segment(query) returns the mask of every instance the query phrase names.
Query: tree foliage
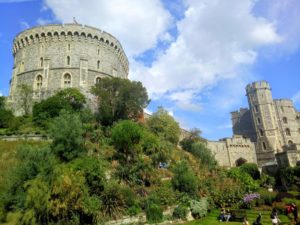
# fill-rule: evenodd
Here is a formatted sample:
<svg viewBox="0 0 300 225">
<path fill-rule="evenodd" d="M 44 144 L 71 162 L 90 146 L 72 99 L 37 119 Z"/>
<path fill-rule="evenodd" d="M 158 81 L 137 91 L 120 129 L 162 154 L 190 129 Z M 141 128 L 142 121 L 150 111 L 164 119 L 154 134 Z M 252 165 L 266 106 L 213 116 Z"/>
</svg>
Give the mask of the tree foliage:
<svg viewBox="0 0 300 225">
<path fill-rule="evenodd" d="M 84 129 L 83 131 L 82 123 L 78 115 L 70 113 L 66 111 L 62 111 L 59 117 L 55 118 L 50 125 L 49 134 L 53 141 L 51 147 L 55 155 L 59 157 L 62 161 L 69 161 L 77 157 L 83 153 L 85 149 L 83 145 L 84 143 L 83 135 Z"/>
<path fill-rule="evenodd" d="M 33 92 L 32 88 L 28 85 L 22 84 L 18 89 L 18 105 L 19 107 L 22 111 L 25 116 L 27 116 L 30 114 L 33 101 L 32 103 L 32 99 Z"/>
<path fill-rule="evenodd" d="M 205 144 L 204 144 L 200 142 L 197 142 L 193 144 L 192 145 L 190 152 L 195 156 L 200 159 L 201 165 L 208 168 L 208 169 L 212 169 L 216 168 L 217 164 L 217 162 L 211 150 L 206 147 Z"/>
<path fill-rule="evenodd" d="M 13 113 L 9 110 L 5 108 L 5 98 L 4 96 L 0 96 L 0 128 L 7 128 L 9 127 L 11 122 L 14 118 Z"/>
<path fill-rule="evenodd" d="M 198 179 L 186 161 L 181 161 L 177 163 L 176 163 L 173 169 L 174 176 L 171 181 L 173 186 L 175 190 L 186 193 L 194 197 L 197 193 L 198 187 Z"/>
<path fill-rule="evenodd" d="M 157 112 L 153 113 L 151 117 L 147 120 L 147 124 L 150 130 L 157 135 L 165 140 L 166 140 L 174 144 L 177 144 L 179 140 L 181 130 L 180 129 L 179 124 L 175 121 L 173 117 L 169 115 L 169 114 L 166 110 L 161 107 L 159 108 L 158 108 Z"/>
<path fill-rule="evenodd" d="M 54 95 L 40 102 L 35 104 L 33 108 L 33 119 L 36 123 L 40 125 L 44 125 L 45 122 L 52 118 L 59 116 L 60 111 L 63 110 L 71 112 L 77 112 L 83 109 L 86 101 L 85 97 L 78 89 L 72 88 L 68 88 L 63 90 L 62 90 L 57 93 Z"/>
<path fill-rule="evenodd" d="M 149 101 L 147 93 L 145 89 L 140 82 L 132 81 L 124 79 L 114 77 L 112 78 L 105 78 L 101 79 L 99 83 L 92 89 L 92 93 L 97 96 L 98 100 L 98 112 L 97 117 L 101 124 L 106 126 L 111 125 L 116 121 L 123 119 L 131 119 L 135 120 L 139 118 L 143 113 L 143 109 L 148 105 Z"/>
</svg>

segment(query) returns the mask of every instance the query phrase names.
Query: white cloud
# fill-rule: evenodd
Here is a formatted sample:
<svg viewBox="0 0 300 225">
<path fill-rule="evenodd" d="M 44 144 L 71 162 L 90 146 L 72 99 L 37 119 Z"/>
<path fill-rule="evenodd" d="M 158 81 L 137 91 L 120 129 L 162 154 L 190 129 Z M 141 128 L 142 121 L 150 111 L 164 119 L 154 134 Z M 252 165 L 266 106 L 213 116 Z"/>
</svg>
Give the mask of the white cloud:
<svg viewBox="0 0 300 225">
<path fill-rule="evenodd" d="M 44 25 L 53 23 L 53 21 L 48 19 L 47 19 L 40 18 L 36 21 L 38 25 Z"/>
<path fill-rule="evenodd" d="M 299 27 L 300 19 L 300 7 L 299 0 L 260 0 L 257 4 L 256 8 L 257 14 L 262 15 L 266 18 L 272 21 L 276 26 L 279 34 L 283 37 L 283 41 L 281 45 L 273 50 L 276 51 L 281 50 L 283 54 L 290 53 L 294 52 L 299 49 L 300 45 L 300 25 Z"/>
<path fill-rule="evenodd" d="M 299 91 L 292 97 L 292 101 L 295 103 L 300 103 L 300 91 Z"/>
<path fill-rule="evenodd" d="M 0 96 L 3 96 L 3 94 L 1 90 L 0 92 Z"/>
<path fill-rule="evenodd" d="M 259 48 L 279 43 L 282 39 L 277 33 L 274 24 L 261 17 L 255 17 L 252 12 L 254 1 L 250 0 L 229 0 L 225 1 L 221 0 L 186 0 L 187 9 L 185 12 L 185 16 L 182 20 L 177 22 L 178 33 L 178 37 L 162 55 L 157 58 L 150 68 L 137 63 L 132 63 L 131 78 L 141 80 L 148 89 L 152 98 L 161 98 L 161 96 L 168 96 L 176 102 L 181 101 L 184 95 L 184 103 L 192 103 L 200 96 L 197 94 L 205 88 L 216 85 L 220 80 L 231 79 L 244 75 L 240 72 L 240 68 L 254 64 L 257 56 Z"/>
<path fill-rule="evenodd" d="M 165 37 L 165 33 L 171 24 L 172 18 L 168 11 L 165 10 L 160 0 L 132 0 L 128 1 L 120 0 L 111 0 L 107 1 L 101 0 L 89 0 L 85 1 L 77 0 L 45 0 L 47 7 L 51 9 L 55 15 L 57 19 L 63 22 L 72 22 L 74 16 L 79 23 L 86 24 L 98 27 L 112 34 L 120 40 L 127 54 L 130 56 L 136 55 L 143 52 L 148 49 L 155 47 L 159 37 Z"/>
<path fill-rule="evenodd" d="M 25 30 L 26 29 L 30 28 L 30 25 L 27 23 L 29 22 L 23 21 L 20 22 L 21 29 Z"/>
</svg>

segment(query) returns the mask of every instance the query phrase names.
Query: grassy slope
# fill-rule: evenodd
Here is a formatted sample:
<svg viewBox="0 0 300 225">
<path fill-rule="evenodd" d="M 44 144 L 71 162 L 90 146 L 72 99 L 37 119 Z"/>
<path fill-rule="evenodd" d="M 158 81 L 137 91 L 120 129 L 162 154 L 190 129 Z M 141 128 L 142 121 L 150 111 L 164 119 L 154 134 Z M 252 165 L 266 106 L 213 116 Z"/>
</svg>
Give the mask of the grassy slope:
<svg viewBox="0 0 300 225">
<path fill-rule="evenodd" d="M 242 224 L 242 222 L 227 222 L 229 223 L 223 222 L 219 222 L 217 219 L 220 211 L 214 210 L 206 217 L 202 219 L 189 222 L 185 223 L 185 225 L 219 225 L 224 224 L 233 225 Z M 258 215 L 259 211 L 251 210 L 247 210 L 247 217 L 250 224 L 252 224 L 255 220 Z M 271 220 L 270 217 L 271 211 L 261 211 L 262 215 L 262 224 L 271 224 Z M 284 225 L 292 224 L 292 223 L 289 218 L 284 215 L 279 215 L 280 219 L 282 223 L 280 224 L 286 224 Z"/>
</svg>

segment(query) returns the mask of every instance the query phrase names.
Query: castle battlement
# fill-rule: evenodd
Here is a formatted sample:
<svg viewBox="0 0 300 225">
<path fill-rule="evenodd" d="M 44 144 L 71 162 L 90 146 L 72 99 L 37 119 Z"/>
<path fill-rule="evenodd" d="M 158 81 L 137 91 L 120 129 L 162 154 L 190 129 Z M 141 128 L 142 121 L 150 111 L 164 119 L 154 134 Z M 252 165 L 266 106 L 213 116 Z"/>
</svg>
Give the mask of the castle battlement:
<svg viewBox="0 0 300 225">
<path fill-rule="evenodd" d="M 72 42 L 86 42 L 104 46 L 114 52 L 118 57 L 126 73 L 130 72 L 129 71 L 129 63 L 125 53 L 119 41 L 115 37 L 108 33 L 99 29 L 90 26 L 86 26 L 79 24 L 52 24 L 44 26 L 38 26 L 31 28 L 19 33 L 14 39 L 13 52 L 14 55 L 21 49 L 38 43 L 61 42 L 67 41 Z"/>
<path fill-rule="evenodd" d="M 257 81 L 259 82 L 254 82 L 250 84 L 249 83 L 246 87 L 246 90 L 247 94 L 257 90 L 260 89 L 267 89 L 271 90 L 270 85 L 267 81 Z"/>
</svg>

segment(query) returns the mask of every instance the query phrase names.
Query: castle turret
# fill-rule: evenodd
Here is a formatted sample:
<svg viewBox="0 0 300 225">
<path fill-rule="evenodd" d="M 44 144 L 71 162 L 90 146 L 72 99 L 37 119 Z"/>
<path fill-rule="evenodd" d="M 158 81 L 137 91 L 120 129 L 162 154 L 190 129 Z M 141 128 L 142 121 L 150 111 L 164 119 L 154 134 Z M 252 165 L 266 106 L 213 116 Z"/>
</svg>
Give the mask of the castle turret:
<svg viewBox="0 0 300 225">
<path fill-rule="evenodd" d="M 275 161 L 275 153 L 282 151 L 282 147 L 280 135 L 277 120 L 278 122 L 277 115 L 275 109 L 270 86 L 266 81 L 261 81 L 260 82 L 256 82 L 247 85 L 246 89 L 248 100 L 249 105 L 251 113 L 253 125 L 255 128 L 257 138 L 256 147 L 258 164 L 262 165 L 266 162 Z"/>
</svg>

